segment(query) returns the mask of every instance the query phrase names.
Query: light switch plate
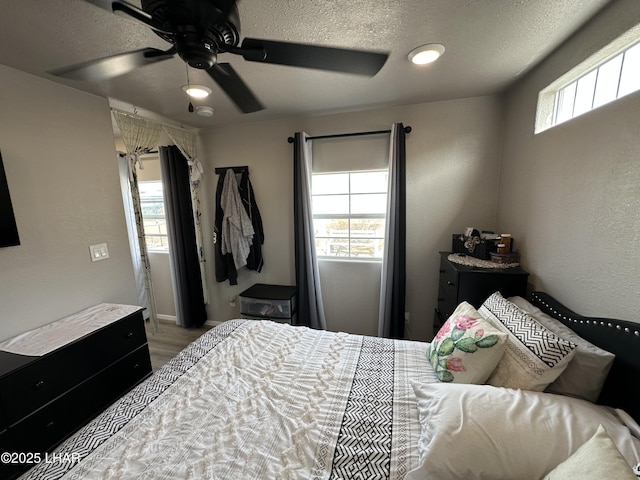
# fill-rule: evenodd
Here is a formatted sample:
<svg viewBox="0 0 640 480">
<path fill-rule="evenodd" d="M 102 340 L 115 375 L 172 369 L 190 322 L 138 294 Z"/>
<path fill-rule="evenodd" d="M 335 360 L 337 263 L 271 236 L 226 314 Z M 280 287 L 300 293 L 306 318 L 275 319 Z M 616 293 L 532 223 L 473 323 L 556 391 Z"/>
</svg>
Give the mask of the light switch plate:
<svg viewBox="0 0 640 480">
<path fill-rule="evenodd" d="M 106 243 L 101 243 L 103 244 L 91 245 L 90 248 L 91 258 L 92 262 L 103 260 L 110 258 L 107 245 Z"/>
</svg>

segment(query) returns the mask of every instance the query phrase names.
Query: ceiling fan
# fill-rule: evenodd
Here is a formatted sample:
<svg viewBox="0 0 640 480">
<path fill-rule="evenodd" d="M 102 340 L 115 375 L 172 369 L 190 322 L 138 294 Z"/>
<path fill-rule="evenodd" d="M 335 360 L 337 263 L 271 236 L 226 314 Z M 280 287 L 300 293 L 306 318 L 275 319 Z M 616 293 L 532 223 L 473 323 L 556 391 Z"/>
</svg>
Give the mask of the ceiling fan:
<svg viewBox="0 0 640 480">
<path fill-rule="evenodd" d="M 230 98 L 243 113 L 257 112 L 264 108 L 259 101 L 229 63 L 218 63 L 218 55 L 226 53 L 241 55 L 246 61 L 259 62 L 372 76 L 381 69 L 389 53 L 327 47 L 306 44 L 246 38 L 240 44 L 240 20 L 235 0 L 141 0 L 141 8 L 122 0 L 84 0 L 99 7 L 134 20 L 148 27 L 163 39 L 172 45 L 168 50 L 145 48 L 54 70 L 48 73 L 67 78 L 88 81 L 101 81 L 125 74 L 146 65 L 163 61 L 178 55 L 191 67 L 205 70 Z"/>
</svg>

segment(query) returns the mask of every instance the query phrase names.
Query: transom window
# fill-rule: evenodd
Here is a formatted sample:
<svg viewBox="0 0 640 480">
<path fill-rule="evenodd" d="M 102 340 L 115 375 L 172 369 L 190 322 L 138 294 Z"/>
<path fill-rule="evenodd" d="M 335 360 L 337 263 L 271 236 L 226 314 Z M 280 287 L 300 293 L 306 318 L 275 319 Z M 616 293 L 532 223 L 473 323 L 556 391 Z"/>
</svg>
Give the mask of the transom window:
<svg viewBox="0 0 640 480">
<path fill-rule="evenodd" d="M 316 253 L 319 258 L 344 258 L 353 260 L 364 259 L 369 260 L 376 259 L 381 261 L 383 257 L 387 195 L 387 181 L 388 171 L 379 171 L 312 174 L 312 198 Z"/>
<path fill-rule="evenodd" d="M 138 185 L 146 244 L 149 250 L 158 251 L 168 251 L 169 247 L 168 242 L 167 228 L 164 205 L 163 188 L 161 181 L 141 181 Z"/>
<path fill-rule="evenodd" d="M 541 91 L 539 96 L 536 123 L 536 133 L 546 130 L 627 95 L 640 90 L 640 26 L 628 32 Z"/>
<path fill-rule="evenodd" d="M 558 124 L 594 109 L 640 89 L 640 42 L 620 53 L 561 89 L 557 92 L 554 124 Z"/>
</svg>

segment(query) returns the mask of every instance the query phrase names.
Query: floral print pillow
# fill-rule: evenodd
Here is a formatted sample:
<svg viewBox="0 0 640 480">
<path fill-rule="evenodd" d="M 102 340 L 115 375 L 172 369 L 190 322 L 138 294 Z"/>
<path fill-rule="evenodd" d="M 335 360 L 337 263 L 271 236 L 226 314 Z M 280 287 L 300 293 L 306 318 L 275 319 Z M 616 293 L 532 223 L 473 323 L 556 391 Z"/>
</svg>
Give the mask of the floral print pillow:
<svg viewBox="0 0 640 480">
<path fill-rule="evenodd" d="M 462 302 L 441 328 L 427 349 L 427 356 L 438 378 L 442 382 L 483 384 L 489 377 L 502 357 L 506 347 L 507 334 L 497 329 L 481 316 L 475 308 L 467 302 Z"/>
</svg>

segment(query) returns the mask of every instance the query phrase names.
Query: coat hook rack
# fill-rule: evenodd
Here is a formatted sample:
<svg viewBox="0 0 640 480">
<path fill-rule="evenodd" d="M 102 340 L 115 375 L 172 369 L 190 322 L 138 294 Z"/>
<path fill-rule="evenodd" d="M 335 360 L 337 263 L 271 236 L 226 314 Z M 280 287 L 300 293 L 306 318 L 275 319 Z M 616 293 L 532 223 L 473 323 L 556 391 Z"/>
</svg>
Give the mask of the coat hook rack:
<svg viewBox="0 0 640 480">
<path fill-rule="evenodd" d="M 235 173 L 239 173 L 248 172 L 249 168 L 248 166 L 234 166 L 230 167 L 221 167 L 215 168 L 215 173 L 219 175 L 220 174 L 225 174 L 228 169 L 232 169 Z"/>
</svg>

